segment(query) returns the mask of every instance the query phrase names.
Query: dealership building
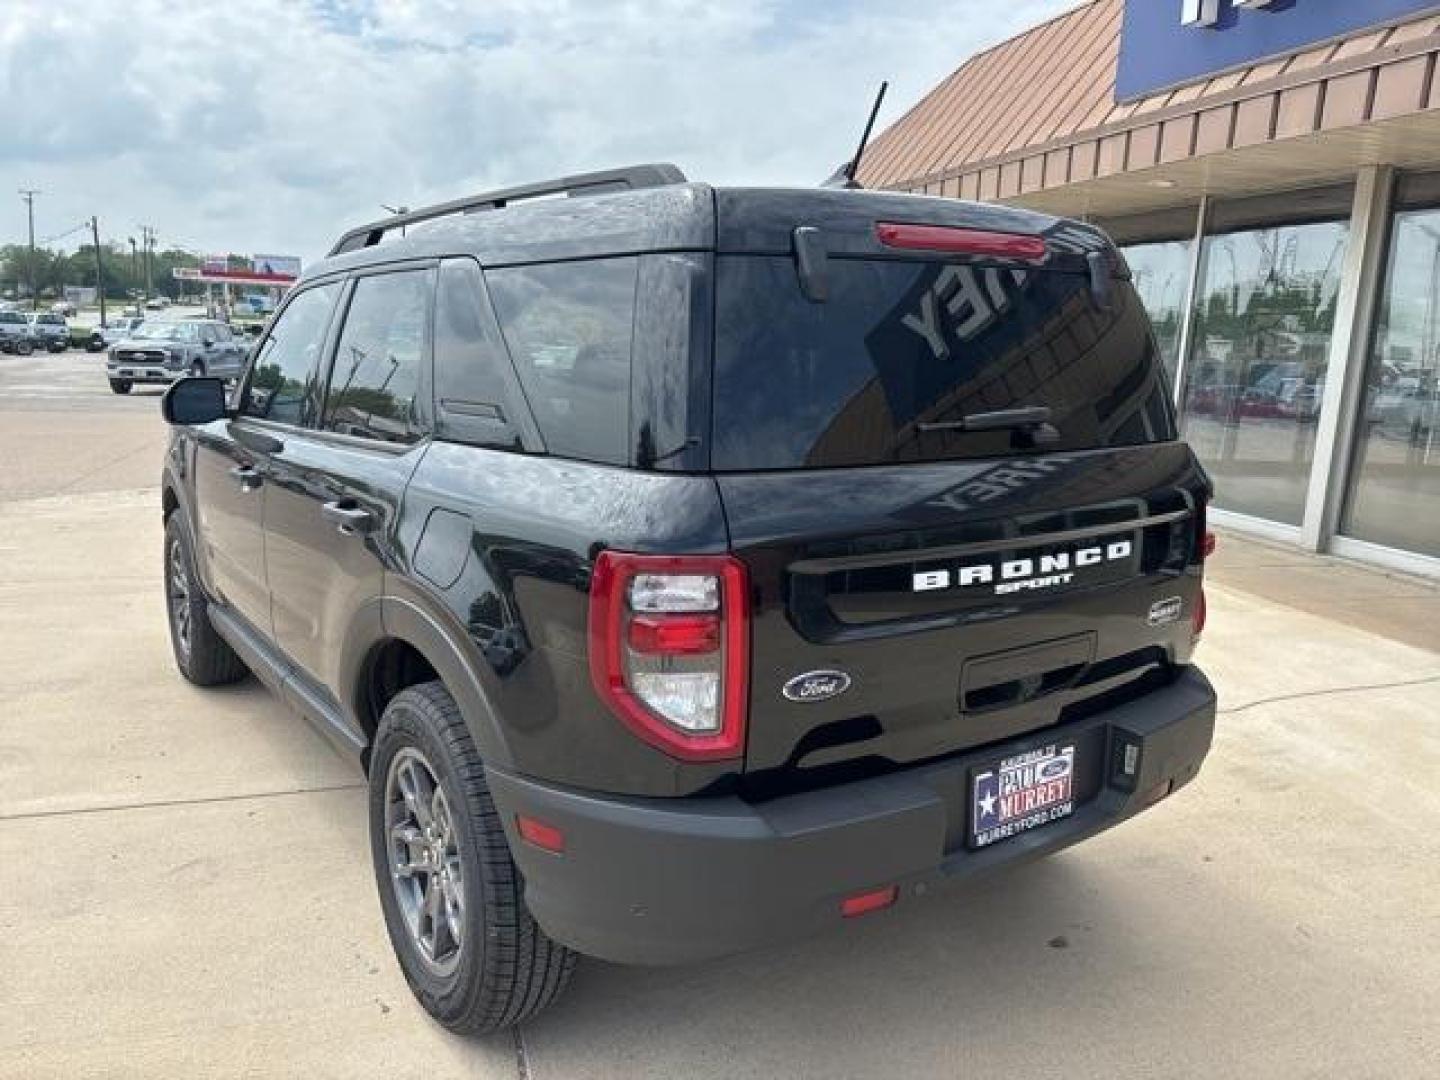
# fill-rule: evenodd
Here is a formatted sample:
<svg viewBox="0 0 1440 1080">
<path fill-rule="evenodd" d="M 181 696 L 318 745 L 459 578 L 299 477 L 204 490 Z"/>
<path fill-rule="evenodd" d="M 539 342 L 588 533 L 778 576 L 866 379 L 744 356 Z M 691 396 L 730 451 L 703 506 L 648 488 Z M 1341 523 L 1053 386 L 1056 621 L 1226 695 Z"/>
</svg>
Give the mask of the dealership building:
<svg viewBox="0 0 1440 1080">
<path fill-rule="evenodd" d="M 1281 541 L 1440 577 L 1440 72 L 1440 3 L 1411 0 L 1094 0 L 969 60 L 872 142 L 859 173 L 864 186 L 1005 203 L 1094 221 L 1121 245 L 1154 322 L 1184 432 L 1217 484 L 1215 520 Z"/>
</svg>

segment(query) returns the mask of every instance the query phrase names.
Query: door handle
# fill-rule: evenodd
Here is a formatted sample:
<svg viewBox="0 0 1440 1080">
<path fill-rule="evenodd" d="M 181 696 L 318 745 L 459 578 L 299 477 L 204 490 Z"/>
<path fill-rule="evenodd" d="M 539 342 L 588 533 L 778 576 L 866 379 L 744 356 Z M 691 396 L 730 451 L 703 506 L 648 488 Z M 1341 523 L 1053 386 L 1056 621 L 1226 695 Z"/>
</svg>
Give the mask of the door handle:
<svg viewBox="0 0 1440 1080">
<path fill-rule="evenodd" d="M 362 534 L 368 531 L 372 521 L 371 512 L 362 508 L 352 500 L 347 499 L 324 503 L 321 508 L 322 516 L 327 520 L 335 523 L 339 532 L 347 536 Z"/>
<path fill-rule="evenodd" d="M 242 491 L 251 491 L 259 486 L 262 478 L 260 474 L 252 465 L 237 465 L 229 470 L 230 476 L 237 480 Z"/>
</svg>

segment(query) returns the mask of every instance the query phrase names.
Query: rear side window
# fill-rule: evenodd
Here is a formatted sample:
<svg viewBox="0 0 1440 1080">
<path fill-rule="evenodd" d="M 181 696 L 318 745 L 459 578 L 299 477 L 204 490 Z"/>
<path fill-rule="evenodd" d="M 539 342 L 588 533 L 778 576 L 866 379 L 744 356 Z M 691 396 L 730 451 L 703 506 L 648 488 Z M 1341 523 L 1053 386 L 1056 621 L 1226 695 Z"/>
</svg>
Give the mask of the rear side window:
<svg viewBox="0 0 1440 1080">
<path fill-rule="evenodd" d="M 1047 407 L 1059 438 L 1034 447 L 1040 453 L 1170 440 L 1176 435 L 1148 322 L 1129 282 L 1113 281 L 1109 311 L 1095 305 L 1087 275 L 909 260 L 831 259 L 828 264 L 829 300 L 814 304 L 801 294 L 791 258 L 755 256 L 718 257 L 713 466 L 723 470 L 791 469 L 1005 456 L 1024 448 L 1012 431 L 923 431 L 920 426 L 1021 407 Z"/>
<path fill-rule="evenodd" d="M 337 346 L 321 427 L 340 433 L 399 443 L 412 443 L 424 435 L 418 404 L 426 344 L 431 271 L 417 270 L 362 277 L 357 280 Z"/>
<path fill-rule="evenodd" d="M 628 461 L 631 350 L 638 260 L 635 256 L 487 270 L 485 275 L 497 316 L 525 394 L 549 451 L 560 456 L 616 464 Z"/>
</svg>

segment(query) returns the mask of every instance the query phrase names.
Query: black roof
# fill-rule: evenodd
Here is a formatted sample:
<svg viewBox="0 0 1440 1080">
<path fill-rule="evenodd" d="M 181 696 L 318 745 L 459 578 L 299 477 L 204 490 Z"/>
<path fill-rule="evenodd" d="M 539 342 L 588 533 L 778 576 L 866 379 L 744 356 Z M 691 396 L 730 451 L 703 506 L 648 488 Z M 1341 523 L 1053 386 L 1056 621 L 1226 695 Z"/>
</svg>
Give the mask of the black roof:
<svg viewBox="0 0 1440 1080">
<path fill-rule="evenodd" d="M 440 215 L 421 210 L 406 217 L 406 236 L 395 236 L 391 219 L 348 231 L 335 248 L 351 247 L 310 266 L 304 280 L 379 263 L 465 254 L 476 258 L 487 267 L 605 256 L 688 250 L 790 254 L 797 225 L 813 225 L 822 230 L 826 249 L 832 255 L 897 255 L 879 246 L 873 230 L 877 221 L 937 225 L 1070 239 L 1086 249 L 1105 244 L 1103 234 L 1091 227 L 1022 209 L 909 194 L 828 188 L 767 188 L 713 187 L 703 182 L 665 182 L 580 197 L 535 199 L 491 205 L 481 197 L 442 205 L 474 209 L 451 209 Z M 1057 256 L 1065 260 L 1067 243 L 1058 244 Z"/>
</svg>

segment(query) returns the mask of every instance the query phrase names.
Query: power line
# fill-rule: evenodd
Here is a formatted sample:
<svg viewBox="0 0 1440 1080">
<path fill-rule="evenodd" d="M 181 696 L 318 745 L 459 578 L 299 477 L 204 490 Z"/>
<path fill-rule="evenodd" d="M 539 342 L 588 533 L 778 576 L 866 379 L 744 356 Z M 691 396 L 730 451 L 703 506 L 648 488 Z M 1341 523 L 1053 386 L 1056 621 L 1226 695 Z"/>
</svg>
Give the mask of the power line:
<svg viewBox="0 0 1440 1080">
<path fill-rule="evenodd" d="M 90 227 L 90 221 L 86 220 L 63 232 L 55 235 L 43 238 L 38 243 L 46 245 L 65 238 L 75 233 Z"/>
</svg>

